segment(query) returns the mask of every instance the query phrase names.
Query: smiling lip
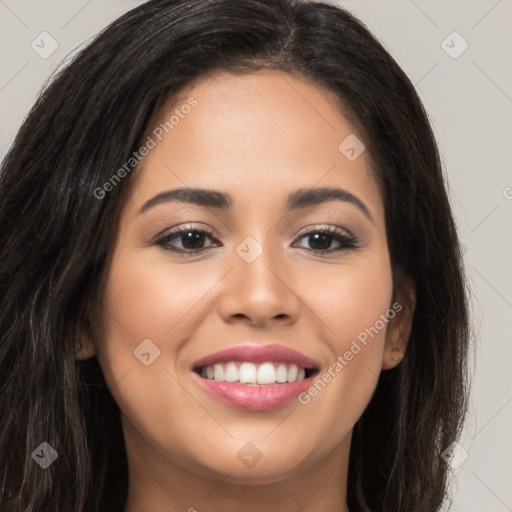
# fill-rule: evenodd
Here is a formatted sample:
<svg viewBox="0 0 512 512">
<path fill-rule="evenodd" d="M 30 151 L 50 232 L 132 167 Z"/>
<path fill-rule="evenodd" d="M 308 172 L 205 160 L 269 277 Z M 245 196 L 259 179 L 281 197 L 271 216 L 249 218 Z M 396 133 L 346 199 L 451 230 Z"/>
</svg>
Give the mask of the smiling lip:
<svg viewBox="0 0 512 512">
<path fill-rule="evenodd" d="M 263 385 L 255 384 L 251 385 L 222 381 L 220 382 L 201 377 L 196 370 L 219 363 L 231 361 L 244 361 L 256 363 L 271 362 L 280 362 L 294 364 L 298 367 L 317 370 L 320 366 L 315 361 L 292 349 L 279 345 L 274 344 L 265 346 L 255 345 L 243 345 L 223 350 L 200 359 L 193 366 L 192 377 L 210 394 L 215 398 L 225 404 L 241 409 L 256 411 L 271 410 L 282 406 L 296 398 L 299 394 L 307 389 L 312 384 L 314 375 L 297 382 L 269 384 Z"/>
<path fill-rule="evenodd" d="M 294 364 L 300 367 L 309 368 L 318 368 L 319 364 L 299 352 L 281 345 L 274 344 L 261 346 L 259 345 L 251 345 L 247 344 L 226 349 L 207 356 L 194 363 L 193 367 L 195 368 L 207 366 L 211 366 L 216 363 L 232 361 L 245 361 L 257 363 L 260 362 L 282 362 Z"/>
</svg>

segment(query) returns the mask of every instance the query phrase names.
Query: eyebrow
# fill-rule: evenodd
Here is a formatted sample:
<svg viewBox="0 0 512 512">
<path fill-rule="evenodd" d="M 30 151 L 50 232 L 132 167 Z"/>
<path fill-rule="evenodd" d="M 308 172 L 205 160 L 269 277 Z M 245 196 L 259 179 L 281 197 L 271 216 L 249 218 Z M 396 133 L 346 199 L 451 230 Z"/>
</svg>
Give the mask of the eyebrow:
<svg viewBox="0 0 512 512">
<path fill-rule="evenodd" d="M 142 214 L 154 206 L 172 201 L 177 201 L 185 203 L 194 204 L 199 206 L 216 208 L 227 210 L 231 209 L 233 202 L 231 196 L 226 193 L 212 190 L 195 188 L 179 188 L 162 192 L 145 202 L 138 211 L 137 214 Z M 373 218 L 368 208 L 359 198 L 347 191 L 339 188 L 323 187 L 322 188 L 300 189 L 288 195 L 287 204 L 288 209 L 292 210 L 304 208 L 321 204 L 326 202 L 335 200 L 352 204 L 362 211 L 369 220 L 373 222 Z"/>
</svg>

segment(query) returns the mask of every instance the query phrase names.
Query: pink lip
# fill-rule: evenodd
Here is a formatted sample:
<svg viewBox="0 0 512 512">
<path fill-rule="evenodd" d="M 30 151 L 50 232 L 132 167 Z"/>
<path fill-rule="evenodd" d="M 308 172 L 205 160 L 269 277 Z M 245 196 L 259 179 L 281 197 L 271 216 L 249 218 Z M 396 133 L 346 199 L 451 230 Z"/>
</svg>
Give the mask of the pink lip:
<svg viewBox="0 0 512 512">
<path fill-rule="evenodd" d="M 249 385 L 226 382 L 220 382 L 200 377 L 198 373 L 192 371 L 192 375 L 205 390 L 221 402 L 234 407 L 247 410 L 258 411 L 275 409 L 289 403 L 312 384 L 315 374 L 299 382 L 268 385 Z M 234 361 L 263 362 L 281 362 L 295 364 L 299 367 L 306 368 L 314 368 L 318 369 L 320 365 L 311 359 L 296 351 L 280 345 L 272 344 L 263 346 L 246 344 L 223 350 L 207 356 L 199 360 L 193 365 L 193 369 L 209 366 L 222 362 Z"/>
<path fill-rule="evenodd" d="M 300 367 L 309 368 L 318 368 L 319 364 L 302 354 L 292 349 L 276 344 L 262 345 L 254 345 L 246 344 L 223 350 L 207 356 L 194 363 L 193 368 L 209 366 L 220 362 L 237 361 L 260 362 L 282 362 L 294 364 Z"/>
</svg>

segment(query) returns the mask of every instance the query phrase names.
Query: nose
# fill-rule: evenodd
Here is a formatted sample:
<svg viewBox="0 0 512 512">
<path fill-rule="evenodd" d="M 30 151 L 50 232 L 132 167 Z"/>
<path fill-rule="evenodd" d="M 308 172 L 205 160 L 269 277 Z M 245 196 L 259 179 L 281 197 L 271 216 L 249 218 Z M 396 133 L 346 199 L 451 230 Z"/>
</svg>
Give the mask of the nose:
<svg viewBox="0 0 512 512">
<path fill-rule="evenodd" d="M 217 301 L 218 312 L 225 322 L 230 323 L 240 322 L 259 327 L 271 326 L 272 324 L 287 325 L 295 323 L 298 319 L 301 307 L 301 302 L 297 294 L 297 279 L 292 275 L 292 271 L 283 254 L 279 255 L 277 250 L 272 250 L 265 244 L 261 244 L 263 250 L 255 260 L 249 263 L 235 251 L 233 257 L 233 268 L 221 282 L 222 286 Z"/>
</svg>

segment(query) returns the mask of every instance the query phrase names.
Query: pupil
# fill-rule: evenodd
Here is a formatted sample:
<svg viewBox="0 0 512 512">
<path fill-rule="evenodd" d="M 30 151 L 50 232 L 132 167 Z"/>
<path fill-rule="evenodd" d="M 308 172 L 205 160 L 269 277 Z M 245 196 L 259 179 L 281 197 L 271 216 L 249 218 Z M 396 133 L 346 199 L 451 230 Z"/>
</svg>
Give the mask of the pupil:
<svg viewBox="0 0 512 512">
<path fill-rule="evenodd" d="M 330 240 L 331 236 L 327 234 L 321 233 L 316 233 L 312 235 L 310 235 L 310 244 L 313 249 L 320 250 L 326 250 L 329 248 L 330 244 Z M 315 242 L 316 242 L 317 247 L 315 247 L 315 243 L 311 243 L 311 238 Z M 319 240 L 322 243 L 318 244 Z M 320 245 L 320 247 L 317 246 Z"/>
<path fill-rule="evenodd" d="M 203 245 L 201 244 L 204 243 L 204 233 L 200 233 L 196 231 L 190 231 L 183 235 L 182 236 L 183 247 L 186 249 L 197 249 L 196 245 L 199 241 L 199 245 Z"/>
</svg>

